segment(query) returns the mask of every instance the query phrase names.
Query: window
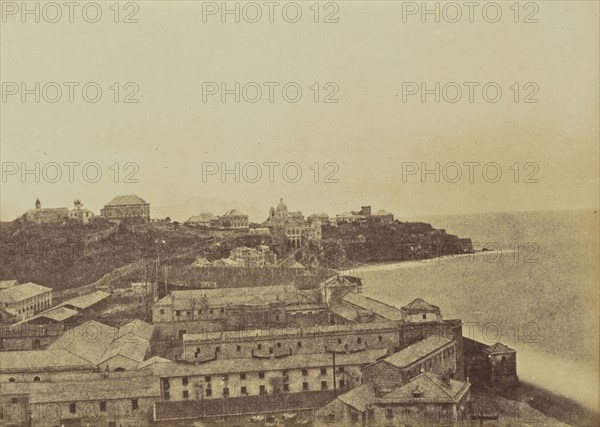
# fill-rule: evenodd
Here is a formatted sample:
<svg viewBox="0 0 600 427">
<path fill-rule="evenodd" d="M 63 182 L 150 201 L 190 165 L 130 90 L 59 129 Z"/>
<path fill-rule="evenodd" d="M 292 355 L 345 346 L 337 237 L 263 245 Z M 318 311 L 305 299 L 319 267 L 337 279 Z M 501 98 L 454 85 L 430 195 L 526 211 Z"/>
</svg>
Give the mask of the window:
<svg viewBox="0 0 600 427">
<path fill-rule="evenodd" d="M 8 379 L 8 382 L 14 383 L 15 382 L 15 378 L 11 377 Z"/>
<path fill-rule="evenodd" d="M 266 390 L 265 385 L 260 385 L 259 388 L 259 394 L 262 395 L 266 395 Z"/>
<path fill-rule="evenodd" d="M 247 393 L 247 388 L 246 386 L 242 386 L 241 389 L 241 393 L 242 395 L 246 395 Z"/>
<path fill-rule="evenodd" d="M 258 344 L 257 345 L 257 349 L 260 350 L 262 349 L 262 344 L 260 343 Z"/>
<path fill-rule="evenodd" d="M 163 315 L 164 315 L 164 309 L 160 309 L 160 314 Z"/>
<path fill-rule="evenodd" d="M 101 401 L 99 405 L 100 410 L 101 412 L 105 412 L 106 410 L 106 401 Z"/>
<path fill-rule="evenodd" d="M 76 403 L 70 403 L 69 406 L 69 412 L 73 414 L 77 413 L 76 412 Z"/>
<path fill-rule="evenodd" d="M 352 423 L 357 423 L 359 420 L 358 414 L 356 413 L 352 413 L 351 418 Z"/>
<path fill-rule="evenodd" d="M 170 399 L 170 395 L 169 391 L 164 391 L 164 398 L 165 400 L 169 400 Z"/>
<path fill-rule="evenodd" d="M 225 397 L 229 397 L 229 389 L 230 388 L 226 387 L 224 388 L 223 389 L 223 396 Z"/>
<path fill-rule="evenodd" d="M 273 354 L 274 350 L 273 351 L 273 347 L 270 347 L 269 349 L 269 353 L 272 354 Z"/>
<path fill-rule="evenodd" d="M 228 375 L 224 375 L 222 378 L 222 379 L 224 382 L 228 381 L 229 378 Z"/>
<path fill-rule="evenodd" d="M 280 320 L 280 315 L 278 314 L 275 315 L 275 320 L 278 321 Z"/>
<path fill-rule="evenodd" d="M 284 383 L 283 386 L 283 391 L 288 392 L 289 392 L 289 385 L 288 383 Z"/>
<path fill-rule="evenodd" d="M 307 382 L 303 382 L 303 390 L 305 391 L 309 390 L 309 383 Z"/>
<path fill-rule="evenodd" d="M 321 367 L 320 370 L 320 374 L 322 375 L 326 375 L 327 373 L 327 368 L 325 367 Z"/>
<path fill-rule="evenodd" d="M 386 418 L 391 419 L 392 419 L 394 414 L 393 413 L 393 409 L 389 408 L 387 408 L 386 411 Z"/>
<path fill-rule="evenodd" d="M 216 352 L 220 352 L 220 346 L 216 346 L 215 350 Z"/>
<path fill-rule="evenodd" d="M 285 378 L 289 377 L 288 376 L 288 370 L 283 370 L 282 372 L 282 376 Z"/>
<path fill-rule="evenodd" d="M 213 314 L 213 309 L 210 309 L 209 312 L 209 314 Z"/>
<path fill-rule="evenodd" d="M 211 376 L 205 376 L 205 382 L 210 383 L 211 381 Z"/>
<path fill-rule="evenodd" d="M 240 379 L 243 380 L 247 379 L 246 378 L 246 373 L 241 373 L 240 375 Z"/>
<path fill-rule="evenodd" d="M 42 379 L 38 376 L 35 376 L 33 379 L 34 382 L 40 382 L 41 380 Z"/>
<path fill-rule="evenodd" d="M 381 342 L 382 342 L 383 338 L 380 334 L 378 337 L 378 341 Z"/>
<path fill-rule="evenodd" d="M 304 376 L 308 376 L 308 370 L 306 369 L 302 369 L 302 375 Z"/>
<path fill-rule="evenodd" d="M 188 385 L 188 377 L 182 377 L 182 385 L 184 386 Z"/>
<path fill-rule="evenodd" d="M 345 386 L 345 382 L 344 380 L 340 380 L 339 382 L 339 386 L 340 388 L 344 388 Z"/>
<path fill-rule="evenodd" d="M 260 371 L 259 373 L 259 377 L 260 379 L 264 379 L 265 377 L 265 373 L 264 371 Z"/>
<path fill-rule="evenodd" d="M 423 314 L 422 317 L 423 320 L 426 320 L 427 316 L 426 318 L 426 314 Z"/>
<path fill-rule="evenodd" d="M 321 390 L 327 390 L 327 381 L 321 381 Z"/>
<path fill-rule="evenodd" d="M 187 316 L 191 316 L 192 312 L 191 311 L 187 311 Z"/>
<path fill-rule="evenodd" d="M 277 344 L 277 348 L 281 348 L 281 342 L 277 342 L 276 346 Z"/>
<path fill-rule="evenodd" d="M 344 366 L 339 366 L 338 368 L 338 372 L 340 373 L 344 373 L 345 371 L 345 370 Z"/>
<path fill-rule="evenodd" d="M 189 393 L 188 390 L 183 390 L 182 395 L 183 398 L 186 399 L 189 397 Z"/>
<path fill-rule="evenodd" d="M 302 347 L 302 342 L 300 341 L 297 342 L 297 347 L 300 348 Z"/>
<path fill-rule="evenodd" d="M 138 403 L 138 399 L 132 399 L 131 402 L 132 406 L 132 410 L 136 410 L 139 409 Z"/>
<path fill-rule="evenodd" d="M 180 310 L 176 310 L 176 311 L 175 313 L 178 318 L 180 315 Z"/>
<path fill-rule="evenodd" d="M 357 338 L 357 342 L 358 344 L 362 343 L 362 338 L 360 337 Z"/>
<path fill-rule="evenodd" d="M 211 397 L 212 395 L 212 390 L 209 386 L 208 389 L 207 387 L 205 393 L 207 397 Z"/>
<path fill-rule="evenodd" d="M 14 397 L 11 399 L 11 403 L 14 404 L 18 403 L 18 398 Z"/>
<path fill-rule="evenodd" d="M 239 345 L 236 346 L 236 351 L 239 352 L 241 351 L 241 346 Z"/>
<path fill-rule="evenodd" d="M 338 339 L 338 344 L 341 344 L 342 343 L 342 339 Z"/>
</svg>

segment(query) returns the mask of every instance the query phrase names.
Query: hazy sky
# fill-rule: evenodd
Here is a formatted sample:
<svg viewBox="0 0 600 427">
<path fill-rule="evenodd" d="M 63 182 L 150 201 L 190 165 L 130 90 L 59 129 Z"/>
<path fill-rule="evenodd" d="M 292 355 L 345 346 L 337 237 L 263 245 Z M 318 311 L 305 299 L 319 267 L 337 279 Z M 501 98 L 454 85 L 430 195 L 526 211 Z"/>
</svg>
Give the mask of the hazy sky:
<svg viewBox="0 0 600 427">
<path fill-rule="evenodd" d="M 115 195 L 136 193 L 151 203 L 151 214 L 184 219 L 203 210 L 221 214 L 226 208 L 243 208 L 258 222 L 283 196 L 290 209 L 333 214 L 368 205 L 393 211 L 399 218 L 424 214 L 598 207 L 598 80 L 599 20 L 598 1 L 539 1 L 537 9 L 520 7 L 517 24 L 511 2 L 499 2 L 503 15 L 493 24 L 495 9 L 475 8 L 472 24 L 465 7 L 461 21 L 450 24 L 457 10 L 442 10 L 437 24 L 434 16 L 404 15 L 413 6 L 404 2 L 346 1 L 320 5 L 317 24 L 313 2 L 298 2 L 303 15 L 293 24 L 296 8 L 279 1 L 270 24 L 268 7 L 261 1 L 262 20 L 251 23 L 257 11 L 240 3 L 240 23 L 231 15 L 203 15 L 222 2 L 146 1 L 119 8 L 119 22 L 132 12 L 139 23 L 116 23 L 112 2 L 98 2 L 103 13 L 98 23 L 87 23 L 78 6 L 70 23 L 66 6 L 58 23 L 52 23 L 56 10 L 40 10 L 39 24 L 33 15 L 22 16 L 19 2 L 3 2 L 1 38 L 1 128 L 3 175 L 1 202 L 4 221 L 32 207 L 37 196 L 45 207 L 70 206 L 76 197 L 96 212 Z M 231 93 L 223 104 L 219 93 L 203 99 L 203 82 L 248 85 L 238 104 Z M 223 183 L 219 174 L 202 177 L 208 163 L 233 169 L 240 162 L 240 183 L 230 174 Z M 407 88 L 417 88 L 424 81 L 431 90 L 440 81 L 440 103 L 430 94 L 424 104 L 419 93 L 403 99 Z M 434 169 L 440 163 L 440 183 L 430 174 L 423 183 L 419 173 L 402 178 L 407 166 Z M 11 175 L 15 165 L 32 169 L 40 162 L 40 183 L 34 175 Z M 81 88 L 90 81 L 88 96 L 94 97 L 96 84 L 103 90 L 98 103 L 85 102 Z M 136 183 L 125 183 L 125 163 L 137 164 Z M 289 82 L 287 95 L 294 98 L 296 86 L 302 88 L 302 96 L 295 104 L 284 99 L 281 88 Z M 95 184 L 93 165 L 84 179 L 82 165 L 96 162 L 103 175 Z M 35 82 L 40 83 L 38 104 L 33 93 L 21 99 L 22 83 L 35 92 Z M 487 84 L 489 100 L 500 86 L 502 96 L 494 103 L 483 98 L 482 87 Z M 282 165 L 294 162 L 302 168 L 302 177 L 295 183 L 296 170 L 292 164 L 282 176 Z M 243 182 L 256 177 L 252 162 L 261 164 L 263 176 L 256 182 Z M 121 102 L 135 87 L 139 87 L 134 103 Z M 272 183 L 265 162 L 278 162 Z M 255 104 L 244 100 L 255 97 L 256 85 L 262 87 L 262 96 Z M 51 162 L 61 164 L 62 178 L 52 184 L 56 171 Z M 465 82 L 477 83 L 472 104 Z M 73 181 L 69 183 L 67 162 L 75 162 Z M 78 83 L 70 104 L 67 82 Z M 476 162 L 472 183 L 465 162 Z M 62 95 L 55 104 L 47 101 L 56 97 L 56 86 L 62 86 Z M 322 102 L 337 89 L 337 103 Z M 274 102 L 270 103 L 267 82 L 273 82 Z M 324 183 L 328 173 L 334 172 L 338 182 Z M 457 170 L 452 162 L 461 165 L 462 177 L 454 182 Z M 462 88 L 462 98 L 452 104 L 457 87 Z M 92 21 L 96 10 L 88 7 L 85 17 Z M 493 181 L 498 166 L 503 174 L 497 183 Z M 494 162 L 484 177 L 481 166 Z M 340 21 L 325 24 L 327 15 Z M 115 163 L 121 172 L 115 181 Z"/>
</svg>

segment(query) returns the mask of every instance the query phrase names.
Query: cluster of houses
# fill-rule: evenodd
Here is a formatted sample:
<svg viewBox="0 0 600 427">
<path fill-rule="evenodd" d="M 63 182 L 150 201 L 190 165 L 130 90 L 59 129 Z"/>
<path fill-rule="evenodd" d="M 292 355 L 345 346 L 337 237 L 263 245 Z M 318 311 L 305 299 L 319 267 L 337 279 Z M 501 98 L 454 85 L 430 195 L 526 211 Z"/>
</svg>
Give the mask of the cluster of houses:
<svg viewBox="0 0 600 427">
<path fill-rule="evenodd" d="M 351 276 L 336 276 L 322 282 L 317 289 L 301 290 L 292 285 L 279 285 L 173 291 L 152 305 L 152 324 L 137 319 L 115 327 L 91 320 L 70 323 L 52 341 L 40 343 L 33 349 L 0 352 L 1 423 L 8 425 L 151 425 L 166 426 L 205 423 L 312 423 L 316 425 L 457 425 L 468 420 L 471 384 L 482 381 L 492 386 L 516 383 L 516 352 L 499 342 L 491 346 L 463 338 L 460 319 L 444 320 L 440 308 L 418 298 L 400 308 L 363 296 L 361 279 Z M 40 326 L 61 323 L 60 317 L 37 317 Z M 74 299 L 58 307 L 76 311 L 85 304 Z"/>
<path fill-rule="evenodd" d="M 212 262 L 203 257 L 197 259 L 192 265 L 194 267 L 203 268 L 214 267 L 237 268 L 259 268 L 272 267 L 277 265 L 277 255 L 272 251 L 268 245 L 260 245 L 254 248 L 243 246 L 239 246 L 232 249 L 228 258 L 224 258 L 218 259 Z"/>
</svg>

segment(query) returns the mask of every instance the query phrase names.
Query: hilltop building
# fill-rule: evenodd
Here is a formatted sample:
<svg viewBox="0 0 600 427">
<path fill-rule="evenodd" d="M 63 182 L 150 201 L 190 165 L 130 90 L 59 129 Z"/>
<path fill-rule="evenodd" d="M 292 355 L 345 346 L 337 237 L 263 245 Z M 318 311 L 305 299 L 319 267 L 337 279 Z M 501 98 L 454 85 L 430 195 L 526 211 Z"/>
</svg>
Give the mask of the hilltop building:
<svg viewBox="0 0 600 427">
<path fill-rule="evenodd" d="M 51 307 L 52 305 L 52 289 L 44 286 L 29 282 L 24 284 L 14 285 L 0 290 L 0 303 L 4 310 L 16 317 L 18 319 L 25 319 Z"/>
<path fill-rule="evenodd" d="M 407 305 L 400 308 L 404 318 L 407 322 L 429 322 L 434 321 L 438 322 L 442 320 L 441 312 L 439 307 L 428 303 L 422 299 L 417 298 Z"/>
<path fill-rule="evenodd" d="M 372 212 L 371 206 L 362 206 L 359 211 L 355 211 L 347 212 L 340 214 L 336 214 L 336 223 L 339 224 L 345 223 L 364 222 L 370 221 L 377 222 L 383 224 L 390 224 L 394 221 L 394 217 L 392 213 L 381 209 L 373 213 Z"/>
<path fill-rule="evenodd" d="M 296 247 L 301 247 L 311 240 L 320 241 L 322 236 L 321 231 L 321 222 L 317 218 L 306 220 L 300 211 L 294 212 L 289 212 L 287 206 L 281 198 L 276 208 L 271 207 L 269 213 L 269 217 L 262 225 L 270 229 L 271 236 L 277 239 L 285 239 L 289 245 Z"/>
<path fill-rule="evenodd" d="M 189 226 L 200 227 L 206 227 L 206 228 L 217 225 L 218 219 L 214 214 L 209 212 L 205 212 L 195 216 L 190 217 L 184 224 Z"/>
<path fill-rule="evenodd" d="M 249 216 L 235 209 L 233 209 L 228 211 L 219 218 L 220 226 L 226 228 L 241 229 L 249 227 Z"/>
<path fill-rule="evenodd" d="M 110 220 L 120 220 L 130 218 L 141 218 L 146 220 L 150 220 L 150 205 L 143 199 L 136 195 L 120 195 L 115 197 L 101 209 L 101 216 Z"/>
<path fill-rule="evenodd" d="M 69 218 L 76 221 L 81 224 L 87 224 L 91 222 L 96 215 L 90 210 L 85 208 L 74 208 L 69 211 Z"/>
<path fill-rule="evenodd" d="M 518 379 L 516 365 L 516 351 L 501 343 L 496 343 L 490 346 L 468 338 L 464 338 L 465 366 L 465 374 L 470 377 L 473 383 L 483 383 L 492 386 L 511 386 L 518 384 Z"/>
<path fill-rule="evenodd" d="M 65 224 L 69 218 L 69 209 L 65 207 L 59 208 L 43 208 L 39 199 L 36 199 L 35 205 L 35 209 L 28 210 L 23 216 L 24 221 L 40 224 Z"/>
</svg>

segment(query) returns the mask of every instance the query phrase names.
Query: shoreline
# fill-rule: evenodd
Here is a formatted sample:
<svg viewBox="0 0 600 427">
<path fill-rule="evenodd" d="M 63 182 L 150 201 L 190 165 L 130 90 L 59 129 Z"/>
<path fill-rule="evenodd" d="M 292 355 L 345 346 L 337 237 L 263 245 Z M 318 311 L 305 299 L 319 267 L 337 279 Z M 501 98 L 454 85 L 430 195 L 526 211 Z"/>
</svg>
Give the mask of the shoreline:
<svg viewBox="0 0 600 427">
<path fill-rule="evenodd" d="M 513 253 L 517 251 L 513 249 L 507 249 L 505 250 L 494 250 L 482 251 L 480 250 L 470 253 L 451 255 L 447 255 L 439 257 L 430 258 L 426 258 L 419 260 L 395 261 L 388 262 L 359 264 L 354 267 L 337 270 L 339 274 L 346 274 L 379 271 L 399 270 L 400 269 L 413 268 L 424 265 L 428 265 L 445 262 L 451 263 L 466 259 L 476 257 L 480 258 L 492 255 L 501 257 L 504 253 Z"/>
</svg>

